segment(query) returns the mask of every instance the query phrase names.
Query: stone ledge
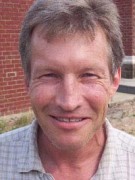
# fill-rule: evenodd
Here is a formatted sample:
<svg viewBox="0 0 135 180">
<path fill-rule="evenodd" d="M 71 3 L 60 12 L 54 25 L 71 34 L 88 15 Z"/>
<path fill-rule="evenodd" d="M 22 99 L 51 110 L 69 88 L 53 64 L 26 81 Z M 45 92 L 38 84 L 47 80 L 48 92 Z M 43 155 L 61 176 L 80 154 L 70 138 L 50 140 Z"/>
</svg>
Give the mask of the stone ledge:
<svg viewBox="0 0 135 180">
<path fill-rule="evenodd" d="M 135 78 L 131 79 L 126 79 L 122 78 L 120 84 L 119 89 L 118 87 L 118 92 L 128 93 L 129 94 L 135 94 Z"/>
<path fill-rule="evenodd" d="M 135 78 L 135 56 L 125 56 L 124 61 L 123 59 L 122 70 L 122 77 L 125 78 L 129 79 L 134 78 Z"/>
</svg>

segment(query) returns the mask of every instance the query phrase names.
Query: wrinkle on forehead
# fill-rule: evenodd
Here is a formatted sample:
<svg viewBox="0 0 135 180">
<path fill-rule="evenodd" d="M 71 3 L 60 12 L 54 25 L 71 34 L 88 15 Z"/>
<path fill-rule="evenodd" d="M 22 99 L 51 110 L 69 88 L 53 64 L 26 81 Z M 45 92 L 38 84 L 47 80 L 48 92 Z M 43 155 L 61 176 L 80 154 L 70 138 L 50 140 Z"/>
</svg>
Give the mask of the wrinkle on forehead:
<svg viewBox="0 0 135 180">
<path fill-rule="evenodd" d="M 51 61 L 57 64 L 57 60 L 59 60 L 59 55 L 62 57 L 62 52 L 63 48 L 68 46 L 68 51 L 67 56 L 73 54 L 69 52 L 73 51 L 72 50 L 72 47 L 68 45 L 72 43 L 74 44 L 72 45 L 79 43 L 79 51 L 81 48 L 81 44 L 82 46 L 82 51 L 84 51 L 83 46 L 84 44 L 88 45 L 89 48 L 85 49 L 86 53 L 84 54 L 86 54 L 90 51 L 91 47 L 95 52 L 95 54 L 98 52 L 96 52 L 98 48 L 103 49 L 101 53 L 104 53 L 104 58 L 106 55 L 106 58 L 108 62 L 109 72 L 110 70 L 110 53 L 108 46 L 109 46 L 107 41 L 106 36 L 103 30 L 99 27 L 97 27 L 97 29 L 95 32 L 95 38 L 93 39 L 91 39 L 90 35 L 89 37 L 87 32 L 87 34 L 76 33 L 78 34 L 72 35 L 74 34 L 70 35 L 70 34 L 66 36 L 56 37 L 54 37 L 49 43 L 45 37 L 45 33 L 46 33 L 42 26 L 37 26 L 39 27 L 36 27 L 34 31 L 33 31 L 31 44 L 32 46 L 32 51 L 33 57 L 38 45 L 38 43 L 42 44 L 44 44 L 40 46 L 41 50 L 46 51 L 47 55 L 49 53 L 49 55 L 48 57 L 52 60 Z M 54 48 L 52 49 L 53 51 L 55 50 L 57 54 L 58 50 L 59 52 L 58 58 L 57 56 L 57 58 L 51 55 L 51 54 L 52 53 L 48 52 L 48 46 L 49 48 L 49 52 L 50 50 L 50 46 L 51 47 L 55 46 L 55 49 Z M 82 58 L 83 61 L 79 62 L 83 64 L 85 64 L 85 58 L 84 61 L 82 56 L 81 58 L 81 51 L 77 52 L 78 56 L 75 56 L 79 59 L 78 60 Z M 63 47 L 62 47 L 61 51 L 59 51 L 59 46 L 59 45 L 63 43 Z M 99 58 L 103 56 L 103 54 L 98 54 Z M 93 60 L 93 67 L 94 65 L 94 58 Z M 93 47 L 95 46 L 96 48 L 94 49 Z M 55 54 L 54 52 L 53 54 Z M 81 68 L 81 64 L 80 65 Z M 71 58 L 72 60 L 72 57 Z"/>
</svg>

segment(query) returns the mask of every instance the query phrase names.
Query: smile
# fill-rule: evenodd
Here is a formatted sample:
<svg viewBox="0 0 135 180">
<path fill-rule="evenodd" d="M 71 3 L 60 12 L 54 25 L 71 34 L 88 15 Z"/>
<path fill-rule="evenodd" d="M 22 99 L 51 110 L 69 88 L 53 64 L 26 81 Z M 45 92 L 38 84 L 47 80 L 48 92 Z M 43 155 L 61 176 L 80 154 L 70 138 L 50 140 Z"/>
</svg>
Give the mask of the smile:
<svg viewBox="0 0 135 180">
<path fill-rule="evenodd" d="M 70 123 L 75 122 L 80 122 L 84 120 L 86 118 L 65 118 L 55 117 L 53 115 L 53 119 L 54 118 L 58 121 L 61 122 L 65 122 L 69 123 L 70 121 Z"/>
</svg>

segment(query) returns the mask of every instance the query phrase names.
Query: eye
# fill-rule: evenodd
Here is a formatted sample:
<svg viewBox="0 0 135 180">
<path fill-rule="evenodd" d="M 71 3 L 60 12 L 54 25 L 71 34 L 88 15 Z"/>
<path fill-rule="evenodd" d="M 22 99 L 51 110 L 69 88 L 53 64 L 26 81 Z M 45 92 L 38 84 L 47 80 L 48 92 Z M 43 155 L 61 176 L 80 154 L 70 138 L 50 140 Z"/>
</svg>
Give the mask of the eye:
<svg viewBox="0 0 135 180">
<path fill-rule="evenodd" d="M 49 73 L 45 74 L 43 76 L 52 78 L 51 77 L 57 78 L 59 76 L 57 74 L 53 73 Z"/>
<path fill-rule="evenodd" d="M 48 73 L 49 72 L 45 73 L 44 73 L 39 76 L 38 79 L 40 82 L 48 84 L 55 84 L 59 82 L 60 82 L 61 78 L 60 74 L 58 73 L 52 73 L 54 72 L 50 73 L 52 72 Z"/>
<path fill-rule="evenodd" d="M 58 74 L 54 73 L 46 73 L 38 77 L 41 78 L 59 78 L 60 76 Z"/>
<path fill-rule="evenodd" d="M 86 73 L 82 74 L 82 77 L 85 78 L 97 79 L 98 77 L 98 75 L 93 73 Z"/>
</svg>

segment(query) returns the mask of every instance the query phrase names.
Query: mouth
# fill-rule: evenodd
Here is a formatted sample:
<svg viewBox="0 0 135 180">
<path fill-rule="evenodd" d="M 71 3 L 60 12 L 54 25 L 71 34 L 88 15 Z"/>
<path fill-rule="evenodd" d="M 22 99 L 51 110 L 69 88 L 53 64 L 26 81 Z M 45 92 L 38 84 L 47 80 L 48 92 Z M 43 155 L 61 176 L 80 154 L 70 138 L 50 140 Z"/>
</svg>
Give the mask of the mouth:
<svg viewBox="0 0 135 180">
<path fill-rule="evenodd" d="M 86 119 L 87 118 L 67 118 L 63 117 L 65 118 L 52 116 L 52 118 L 53 118 L 58 121 L 61 122 L 67 123 L 71 123 L 80 122 Z"/>
<path fill-rule="evenodd" d="M 51 123 L 56 127 L 59 129 L 68 130 L 78 130 L 82 128 L 83 127 L 87 126 L 87 124 L 91 122 L 91 119 L 89 117 L 85 117 L 69 116 L 55 116 L 51 115 L 50 118 L 51 116 Z"/>
</svg>

